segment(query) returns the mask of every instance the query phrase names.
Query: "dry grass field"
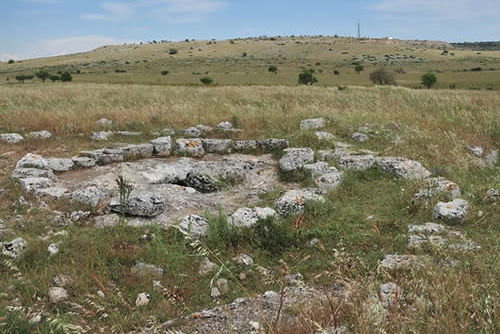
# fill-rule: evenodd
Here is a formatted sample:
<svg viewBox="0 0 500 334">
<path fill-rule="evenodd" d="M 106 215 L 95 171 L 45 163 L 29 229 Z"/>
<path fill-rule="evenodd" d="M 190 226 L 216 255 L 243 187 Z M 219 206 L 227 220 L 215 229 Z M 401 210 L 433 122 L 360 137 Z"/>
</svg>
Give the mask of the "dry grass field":
<svg viewBox="0 0 500 334">
<path fill-rule="evenodd" d="M 270 290 L 280 291 L 283 271 L 301 273 L 308 286 L 327 286 L 339 282 L 349 287 L 349 296 L 333 308 L 330 304 L 311 309 L 285 309 L 282 313 L 298 315 L 295 323 L 263 324 L 268 333 L 319 333 L 318 328 L 342 324 L 352 333 L 498 333 L 500 211 L 497 202 L 484 201 L 487 189 L 500 189 L 499 164 L 480 167 L 467 146 L 481 146 L 485 153 L 500 147 L 500 52 L 454 51 L 456 56 L 441 56 L 440 44 L 422 44 L 385 41 L 375 42 L 328 38 L 289 38 L 262 41 L 252 40 L 177 43 L 108 47 L 83 54 L 0 64 L 0 133 L 50 130 L 52 138 L 44 140 L 26 138 L 22 144 L 0 144 L 0 229 L 0 242 L 21 235 L 28 243 L 24 254 L 15 260 L 0 255 L 0 333 L 144 333 L 145 324 L 157 325 L 180 316 Z M 299 225 L 294 215 L 280 220 L 282 228 L 272 239 L 281 247 L 278 252 L 262 246 L 255 234 L 236 234 L 229 230 L 201 241 L 213 260 L 227 265 L 220 275 L 229 281 L 231 292 L 214 301 L 210 296 L 211 276 L 198 277 L 201 253 L 174 228 L 117 226 L 99 230 L 85 223 L 63 227 L 69 235 L 61 239 L 59 255 L 47 256 L 48 238 L 61 229 L 51 224 L 52 210 L 85 209 L 69 202 L 48 200 L 46 210 L 40 199 L 25 193 L 10 176 L 17 161 L 29 152 L 45 156 L 72 157 L 80 151 L 121 143 L 142 143 L 158 137 L 152 133 L 170 127 L 178 131 L 197 124 L 213 126 L 228 119 L 244 131 L 216 135 L 230 139 L 288 138 L 291 147 L 334 148 L 335 143 L 319 141 L 312 131 L 298 129 L 301 119 L 323 117 L 329 122 L 324 130 L 336 135 L 336 141 L 350 143 L 357 149 L 373 150 L 387 156 L 402 156 L 420 161 L 432 174 L 457 182 L 470 206 L 466 219 L 451 226 L 482 246 L 475 252 L 459 252 L 447 248 L 408 250 L 406 233 L 410 224 L 431 221 L 433 205 L 441 198 L 434 198 L 426 205 L 416 205 L 410 200 L 419 187 L 419 182 L 389 177 L 377 169 L 361 172 L 348 171 L 341 186 L 328 192 L 325 203 L 312 205 Z M 414 54 L 425 61 L 387 64 L 388 69 L 403 67 L 407 73 L 396 76 L 400 87 L 369 87 L 368 72 L 381 64 L 367 65 L 361 75 L 354 72 L 351 62 L 363 54 L 379 55 Z M 382 282 L 396 282 L 402 291 L 382 322 L 374 319 L 368 305 Z M 435 261 L 425 267 L 391 272 L 379 268 L 385 254 L 410 254 L 431 256 Z M 69 83 L 13 82 L 17 73 L 31 73 L 42 67 L 52 72 L 81 69 Z M 87 139 L 103 116 L 113 121 L 112 130 L 143 131 L 140 137 L 115 137 L 105 144 Z M 69 302 L 55 306 L 48 302 L 48 289 L 54 276 L 63 273 L 71 278 Z M 137 261 L 156 264 L 166 270 L 160 282 L 170 293 L 151 290 L 151 277 L 130 273 Z M 272 281 L 266 283 L 257 272 L 233 264 L 231 259 L 241 253 L 251 254 L 254 262 L 271 270 Z M 297 74 L 302 66 L 317 68 L 318 86 L 296 86 Z M 438 71 L 438 89 L 412 89 L 408 86 L 419 85 L 420 75 L 430 70 Z M 369 127 L 370 140 L 362 144 L 351 140 L 352 133 L 362 126 Z M 269 206 L 284 190 L 278 187 L 261 196 L 261 206 Z M 145 308 L 134 307 L 138 292 L 150 291 L 152 301 Z M 199 74 L 208 71 L 215 81 L 213 86 L 199 87 Z M 222 217 L 209 217 L 210 226 L 223 227 Z M 321 244 L 313 249 L 303 241 L 319 237 Z M 278 65 L 278 75 L 267 72 L 269 63 Z M 40 321 L 29 321 L 35 310 L 43 313 Z M 476 66 L 495 70 L 462 72 Z M 170 48 L 178 49 L 177 55 L 167 55 Z M 155 239 L 144 241 L 143 236 L 155 234 Z M 159 73 L 163 68 L 171 71 L 164 77 Z M 243 272 L 248 274 L 244 281 L 237 278 Z M 125 69 L 127 73 L 114 73 L 116 68 Z M 335 76 L 332 69 L 339 69 L 342 74 Z M 457 89 L 445 89 L 454 82 Z M 341 91 L 336 85 L 349 86 Z M 97 296 L 99 289 L 106 297 Z"/>
</svg>

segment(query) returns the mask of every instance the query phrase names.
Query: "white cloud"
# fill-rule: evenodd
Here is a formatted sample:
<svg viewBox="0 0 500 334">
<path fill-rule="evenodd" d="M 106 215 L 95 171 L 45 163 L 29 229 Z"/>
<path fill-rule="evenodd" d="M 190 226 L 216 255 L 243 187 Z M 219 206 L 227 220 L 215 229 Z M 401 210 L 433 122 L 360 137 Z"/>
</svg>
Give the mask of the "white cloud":
<svg viewBox="0 0 500 334">
<path fill-rule="evenodd" d="M 105 45 L 115 45 L 124 43 L 124 41 L 120 41 L 112 37 L 93 35 L 87 36 L 79 36 L 45 40 L 46 41 L 41 41 L 37 51 L 35 52 L 38 57 L 69 54 L 89 51 Z"/>
<path fill-rule="evenodd" d="M 448 19 L 458 19 L 488 17 L 497 16 L 500 11 L 500 1 L 496 0 L 483 0 L 481 1 L 475 0 L 389 0 L 383 0 L 370 3 L 369 8 L 375 11 L 391 15 L 397 14 L 401 14 L 405 16 L 422 16 L 425 18 Z"/>
<path fill-rule="evenodd" d="M 105 2 L 100 5 L 102 12 L 85 14 L 81 15 L 81 19 L 92 20 L 114 20 L 116 21 L 129 19 L 135 16 L 142 14 L 146 11 L 156 17 L 160 17 L 172 23 L 187 23 L 203 21 L 209 13 L 213 13 L 226 7 L 228 3 L 223 1 L 215 0 L 136 0 L 138 1 L 124 3 L 120 2 Z"/>
<path fill-rule="evenodd" d="M 7 61 L 13 59 L 13 60 L 17 60 L 21 59 L 21 57 L 17 55 L 5 53 L 0 53 L 0 61 Z"/>
</svg>

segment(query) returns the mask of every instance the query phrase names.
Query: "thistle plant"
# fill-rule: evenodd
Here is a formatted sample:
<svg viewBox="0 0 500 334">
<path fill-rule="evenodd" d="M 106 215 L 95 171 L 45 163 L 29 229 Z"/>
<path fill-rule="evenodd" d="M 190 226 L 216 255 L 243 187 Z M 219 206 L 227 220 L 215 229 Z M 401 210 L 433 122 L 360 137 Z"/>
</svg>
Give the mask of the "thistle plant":
<svg viewBox="0 0 500 334">
<path fill-rule="evenodd" d="M 120 212 L 122 219 L 124 218 L 129 197 L 134 188 L 134 185 L 126 180 L 123 176 L 124 175 L 119 175 L 116 180 L 119 192 L 120 208 Z"/>
</svg>

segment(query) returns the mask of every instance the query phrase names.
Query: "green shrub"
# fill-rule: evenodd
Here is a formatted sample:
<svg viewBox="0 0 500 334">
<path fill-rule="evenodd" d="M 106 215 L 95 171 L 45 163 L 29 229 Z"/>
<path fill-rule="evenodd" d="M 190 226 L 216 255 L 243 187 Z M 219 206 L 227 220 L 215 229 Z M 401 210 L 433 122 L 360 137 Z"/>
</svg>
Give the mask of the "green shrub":
<svg viewBox="0 0 500 334">
<path fill-rule="evenodd" d="M 277 73 L 278 68 L 274 65 L 270 65 L 268 69 L 269 72 L 273 73 Z"/>
<path fill-rule="evenodd" d="M 437 78 L 435 74 L 431 73 L 427 73 L 423 75 L 421 79 L 423 85 L 427 87 L 429 89 L 437 82 Z"/>
<path fill-rule="evenodd" d="M 208 85 L 212 83 L 213 83 L 213 79 L 210 77 L 202 77 L 201 79 L 200 77 L 200 82 L 206 85 Z"/>
<path fill-rule="evenodd" d="M 370 73 L 370 81 L 377 85 L 394 85 L 396 84 L 395 79 L 393 73 L 390 72 L 382 68 L 374 71 Z"/>
<path fill-rule="evenodd" d="M 313 84 L 318 82 L 317 78 L 314 75 L 315 72 L 314 69 L 305 69 L 300 73 L 299 74 L 298 79 L 298 83 L 300 84 L 309 85 L 313 85 Z"/>
<path fill-rule="evenodd" d="M 60 77 L 62 82 L 67 82 L 72 81 L 72 77 L 70 73 L 68 72 L 63 72 Z"/>
<path fill-rule="evenodd" d="M 35 77 L 32 75 L 28 75 L 20 74 L 22 75 L 18 75 L 15 77 L 17 81 L 19 81 L 23 83 L 24 83 L 25 80 L 31 80 Z"/>
<path fill-rule="evenodd" d="M 163 70 L 162 72 L 161 70 L 161 75 L 163 75 L 164 76 L 169 74 L 169 71 L 167 70 Z"/>
<path fill-rule="evenodd" d="M 12 64 L 15 63 L 15 60 L 11 59 L 9 61 L 8 59 L 8 64 Z"/>
<path fill-rule="evenodd" d="M 36 72 L 35 75 L 37 78 L 41 79 L 43 83 L 45 82 L 48 77 L 49 79 L 50 74 L 46 71 L 38 71 L 40 72 Z"/>
<path fill-rule="evenodd" d="M 176 49 L 171 48 L 171 50 L 170 48 L 168 52 L 170 55 L 174 55 L 178 53 L 178 50 Z"/>
<path fill-rule="evenodd" d="M 339 70 L 335 70 L 333 71 L 334 75 L 340 75 L 340 71 Z"/>
<path fill-rule="evenodd" d="M 245 51 L 243 54 L 242 52 L 242 57 L 246 57 L 247 55 L 247 54 Z"/>
<path fill-rule="evenodd" d="M 356 65 L 354 69 L 359 75 L 364 69 L 364 66 L 362 65 Z"/>
<path fill-rule="evenodd" d="M 55 82 L 62 79 L 61 78 L 59 75 L 50 75 L 49 78 L 49 80 L 53 81 L 51 82 Z"/>
<path fill-rule="evenodd" d="M 126 71 L 127 70 L 119 69 L 115 69 L 115 72 L 118 73 L 125 73 Z"/>
</svg>

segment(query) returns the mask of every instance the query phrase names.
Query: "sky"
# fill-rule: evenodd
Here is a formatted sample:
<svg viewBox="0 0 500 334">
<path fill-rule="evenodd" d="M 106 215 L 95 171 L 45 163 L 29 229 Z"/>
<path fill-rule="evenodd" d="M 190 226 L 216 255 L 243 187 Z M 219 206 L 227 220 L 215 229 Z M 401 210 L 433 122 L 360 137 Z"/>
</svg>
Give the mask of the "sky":
<svg viewBox="0 0 500 334">
<path fill-rule="evenodd" d="M 391 37 L 405 39 L 420 39 L 450 41 L 483 41 L 500 40 L 500 0 L 266 0 L 40 0 L 0 0 L 0 61 L 41 57 L 88 51 L 103 45 L 155 40 L 224 39 L 255 36 L 298 35 L 330 35 L 357 36 L 357 21 L 361 23 L 362 35 L 366 37 Z"/>
</svg>

